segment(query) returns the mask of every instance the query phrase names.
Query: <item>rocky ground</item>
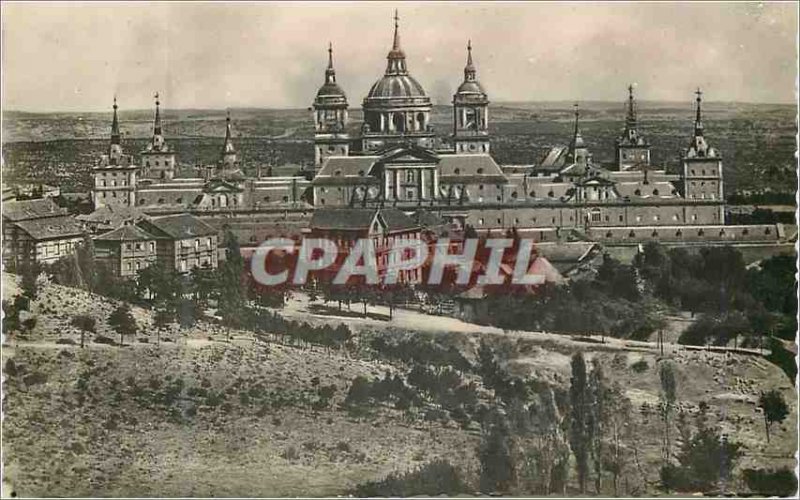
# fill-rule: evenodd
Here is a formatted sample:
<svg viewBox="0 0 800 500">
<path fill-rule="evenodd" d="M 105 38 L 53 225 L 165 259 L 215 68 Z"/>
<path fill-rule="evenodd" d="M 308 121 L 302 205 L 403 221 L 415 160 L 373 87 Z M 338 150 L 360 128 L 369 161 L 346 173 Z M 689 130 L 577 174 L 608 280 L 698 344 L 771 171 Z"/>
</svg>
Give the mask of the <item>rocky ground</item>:
<svg viewBox="0 0 800 500">
<path fill-rule="evenodd" d="M 352 379 L 358 375 L 376 377 L 399 369 L 394 365 L 360 357 L 357 351 L 313 349 L 282 345 L 241 330 L 229 333 L 211 324 L 165 333 L 165 341 L 156 346 L 149 311 L 133 308 L 141 330 L 150 334 L 125 340 L 126 346 L 96 344 L 91 337 L 83 350 L 78 345 L 79 333 L 68 323 L 73 314 L 86 313 L 98 318 L 98 335 L 116 338 L 104 324 L 114 305 L 108 299 L 53 285 L 46 285 L 32 308 L 39 321 L 30 335 L 5 339 L 2 356 L 5 369 L 3 440 L 6 489 L 22 496 L 308 496 L 343 494 L 358 483 L 382 478 L 392 471 L 407 470 L 442 456 L 474 478 L 478 465 L 476 454 L 479 436 L 475 430 L 463 430 L 454 423 L 425 422 L 390 408 L 380 408 L 371 416 L 352 417 L 341 405 Z M 603 343 L 534 332 L 509 332 L 408 311 L 396 311 L 392 322 L 378 319 L 348 319 L 349 325 L 362 335 L 388 330 L 458 336 L 462 350 L 470 359 L 480 338 L 492 343 L 512 372 L 568 386 L 570 356 L 578 350 L 602 362 L 610 379 L 621 384 L 637 411 L 642 467 L 650 484 L 655 484 L 659 465 L 658 364 L 669 358 L 677 367 L 679 408 L 695 413 L 701 401 L 709 403 L 714 422 L 746 448 L 739 468 L 793 466 L 796 447 L 796 396 L 791 383 L 779 369 L 754 355 L 689 351 L 669 343 L 663 357 L 653 344 L 610 341 Z M 760 390 L 779 387 L 793 409 L 789 419 L 773 428 L 771 445 L 765 443 L 762 416 L 754 406 Z M 335 317 L 311 314 L 302 296 L 284 310 L 288 317 L 316 323 L 342 321 Z M 332 387 L 333 397 L 324 401 L 320 394 L 321 388 Z M 3 276 L 4 296 L 14 292 L 14 286 Z"/>
</svg>

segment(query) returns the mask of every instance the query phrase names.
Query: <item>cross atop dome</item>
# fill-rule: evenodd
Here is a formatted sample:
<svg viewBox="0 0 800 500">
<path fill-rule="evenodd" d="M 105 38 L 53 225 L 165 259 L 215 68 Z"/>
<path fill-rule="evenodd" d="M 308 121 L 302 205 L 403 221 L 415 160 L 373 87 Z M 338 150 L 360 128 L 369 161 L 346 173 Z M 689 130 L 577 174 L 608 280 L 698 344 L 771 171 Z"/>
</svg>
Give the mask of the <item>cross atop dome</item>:
<svg viewBox="0 0 800 500">
<path fill-rule="evenodd" d="M 325 85 L 336 84 L 336 79 L 335 70 L 333 64 L 333 57 L 332 55 L 333 51 L 331 42 L 329 42 L 328 53 L 328 65 L 325 72 Z"/>
<path fill-rule="evenodd" d="M 387 56 L 388 63 L 387 64 L 386 75 L 404 75 L 408 73 L 406 66 L 405 55 L 400 46 L 399 25 L 399 18 L 398 11 L 395 9 L 394 22 L 394 33 L 392 49 L 390 51 Z"/>
</svg>

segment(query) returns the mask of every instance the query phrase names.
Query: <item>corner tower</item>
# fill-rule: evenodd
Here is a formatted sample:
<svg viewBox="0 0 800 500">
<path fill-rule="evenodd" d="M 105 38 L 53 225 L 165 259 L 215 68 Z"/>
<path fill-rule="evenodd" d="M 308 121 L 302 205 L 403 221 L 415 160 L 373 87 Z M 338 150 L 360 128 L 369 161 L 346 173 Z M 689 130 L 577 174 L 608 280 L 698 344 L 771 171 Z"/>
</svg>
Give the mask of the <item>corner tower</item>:
<svg viewBox="0 0 800 500">
<path fill-rule="evenodd" d="M 464 71 L 464 80 L 459 87 L 453 97 L 454 120 L 453 125 L 453 142 L 456 153 L 488 153 L 490 145 L 488 127 L 488 97 L 476 77 L 476 69 L 473 63 L 471 41 L 469 41 L 467 47 L 467 61 Z"/>
<path fill-rule="evenodd" d="M 709 146 L 704 136 L 704 127 L 702 119 L 702 91 L 698 88 L 696 92 L 696 112 L 693 137 L 688 148 L 684 150 L 682 157 L 684 197 L 688 199 L 717 201 L 721 203 L 723 199 L 723 184 L 722 161 L 721 155 L 716 149 Z M 724 208 L 721 206 L 718 222 L 721 223 L 724 219 Z"/>
<path fill-rule="evenodd" d="M 160 113 L 160 106 L 159 95 L 157 92 L 154 97 L 156 106 L 153 127 L 153 135 L 144 150 L 140 153 L 144 176 L 148 178 L 163 179 L 173 179 L 175 171 L 175 154 L 166 143 L 163 134 Z"/>
<path fill-rule="evenodd" d="M 645 138 L 640 135 L 637 128 L 636 104 L 634 99 L 633 90 L 633 85 L 628 85 L 629 92 L 625 125 L 622 135 L 616 139 L 615 160 L 617 169 L 621 171 L 644 166 L 645 167 L 650 166 L 650 145 Z"/>
<path fill-rule="evenodd" d="M 102 155 L 92 169 L 94 184 L 91 194 L 93 203 L 95 209 L 106 206 L 110 206 L 115 208 L 136 206 L 136 194 L 137 172 L 139 167 L 135 165 L 132 156 L 124 154 L 121 143 L 121 137 L 117 112 L 117 101 L 115 96 L 113 107 L 113 114 L 111 128 L 111 134 L 108 153 Z"/>
<path fill-rule="evenodd" d="M 336 73 L 333 65 L 332 46 L 329 42 L 328 55 L 328 65 L 325 72 L 325 81 L 318 91 L 313 104 L 315 131 L 315 159 L 314 163 L 315 173 L 319 171 L 326 158 L 330 156 L 347 156 L 349 152 L 349 137 L 346 131 L 348 120 L 348 103 L 345 93 L 336 82 Z"/>
</svg>

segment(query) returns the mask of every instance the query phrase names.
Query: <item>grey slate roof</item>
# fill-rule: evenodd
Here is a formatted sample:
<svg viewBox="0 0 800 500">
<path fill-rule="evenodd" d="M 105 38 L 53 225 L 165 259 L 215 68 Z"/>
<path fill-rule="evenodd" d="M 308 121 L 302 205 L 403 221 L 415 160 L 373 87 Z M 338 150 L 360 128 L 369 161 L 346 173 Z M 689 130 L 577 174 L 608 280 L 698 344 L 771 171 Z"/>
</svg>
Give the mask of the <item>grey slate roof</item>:
<svg viewBox="0 0 800 500">
<path fill-rule="evenodd" d="M 455 175 L 468 176 L 488 176 L 505 178 L 501 168 L 499 166 L 489 154 L 447 154 L 441 156 L 438 164 L 440 176 L 451 176 Z M 458 168 L 458 173 L 455 172 Z"/>
<path fill-rule="evenodd" d="M 17 226 L 35 240 L 47 240 L 82 236 L 83 230 L 81 223 L 71 216 L 67 215 L 62 216 L 34 219 L 17 222 Z"/>
<path fill-rule="evenodd" d="M 315 210 L 309 225 L 310 229 L 355 231 L 368 230 L 376 215 L 385 223 L 389 231 L 397 231 L 412 230 L 420 226 L 401 211 L 393 208 L 373 209 L 334 208 Z"/>
<path fill-rule="evenodd" d="M 66 214 L 66 210 L 59 207 L 49 198 L 15 201 L 3 203 L 2 210 L 4 219 L 11 222 L 58 216 Z"/>
<path fill-rule="evenodd" d="M 345 157 L 329 157 L 323 165 L 317 177 L 322 176 L 336 177 L 345 176 L 364 176 L 368 175 L 371 168 L 381 157 L 376 156 L 349 156 Z"/>
<path fill-rule="evenodd" d="M 197 236 L 206 236 L 218 234 L 218 230 L 201 219 L 190 214 L 178 214 L 156 217 L 152 218 L 146 221 L 147 225 L 152 227 L 162 234 L 160 236 L 166 236 L 175 239 L 182 239 L 191 238 Z"/>
<path fill-rule="evenodd" d="M 331 230 L 365 230 L 369 228 L 375 217 L 376 210 L 372 209 L 363 209 L 337 208 L 335 209 L 321 209 L 315 210 L 309 224 L 310 228 L 314 229 Z"/>
<path fill-rule="evenodd" d="M 100 235 L 94 238 L 95 240 L 106 241 L 134 241 L 153 240 L 157 237 L 134 225 L 124 225 L 124 226 L 109 232 Z"/>
</svg>

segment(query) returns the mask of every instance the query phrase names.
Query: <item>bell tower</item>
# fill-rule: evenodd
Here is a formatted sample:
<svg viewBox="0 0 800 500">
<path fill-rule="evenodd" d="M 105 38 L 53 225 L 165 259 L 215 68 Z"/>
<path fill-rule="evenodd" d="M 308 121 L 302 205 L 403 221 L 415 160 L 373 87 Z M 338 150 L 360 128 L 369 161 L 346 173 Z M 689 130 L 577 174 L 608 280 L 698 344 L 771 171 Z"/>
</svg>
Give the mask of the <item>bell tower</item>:
<svg viewBox="0 0 800 500">
<path fill-rule="evenodd" d="M 316 174 L 326 159 L 331 156 L 348 156 L 350 140 L 346 128 L 348 121 L 348 103 L 345 93 L 336 82 L 336 73 L 333 65 L 332 44 L 329 43 L 328 52 L 328 65 L 325 71 L 325 81 L 318 91 L 313 106 L 315 129 L 315 159 L 314 166 Z"/>
<path fill-rule="evenodd" d="M 709 146 L 704 136 L 704 127 L 702 117 L 702 91 L 698 88 L 696 92 L 696 112 L 693 136 L 689 146 L 683 153 L 682 157 L 684 192 L 685 198 L 693 200 L 703 200 L 719 202 L 723 202 L 723 179 L 721 154 L 714 148 Z M 724 210 L 722 207 L 714 222 L 722 223 L 724 219 Z"/>
<path fill-rule="evenodd" d="M 488 153 L 490 144 L 488 128 L 488 96 L 476 78 L 476 69 L 473 63 L 471 41 L 469 41 L 467 47 L 467 61 L 464 71 L 464 79 L 453 97 L 454 120 L 453 125 L 453 142 L 456 153 L 465 153 L 469 154 Z"/>
<path fill-rule="evenodd" d="M 153 136 L 146 146 L 144 150 L 140 153 L 144 176 L 149 178 L 169 180 L 174 177 L 176 164 L 175 153 L 167 144 L 163 135 L 161 118 L 160 113 L 160 106 L 159 93 L 154 94 L 155 102 L 155 113 L 153 125 Z"/>
<path fill-rule="evenodd" d="M 645 138 L 640 135 L 637 128 L 636 104 L 634 99 L 633 90 L 633 85 L 628 85 L 629 92 L 625 125 L 622 135 L 616 141 L 615 161 L 618 171 L 627 170 L 638 167 L 648 167 L 650 164 L 650 145 Z"/>
</svg>

